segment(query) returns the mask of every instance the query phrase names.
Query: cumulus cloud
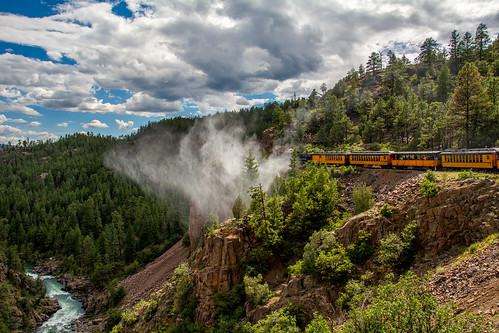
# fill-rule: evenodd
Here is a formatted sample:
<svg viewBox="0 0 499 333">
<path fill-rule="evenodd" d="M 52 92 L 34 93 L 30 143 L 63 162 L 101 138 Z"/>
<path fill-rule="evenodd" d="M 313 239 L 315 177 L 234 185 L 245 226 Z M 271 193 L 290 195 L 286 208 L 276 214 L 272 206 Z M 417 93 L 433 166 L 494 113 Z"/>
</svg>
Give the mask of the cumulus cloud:
<svg viewBox="0 0 499 333">
<path fill-rule="evenodd" d="M 0 124 L 2 124 L 2 123 L 7 121 L 7 117 L 5 115 L 1 114 L 0 115 Z"/>
<path fill-rule="evenodd" d="M 58 123 L 57 126 L 58 127 L 68 127 L 68 123 L 66 122 L 60 122 L 62 123 Z"/>
<path fill-rule="evenodd" d="M 122 130 L 131 129 L 134 124 L 134 122 L 132 121 L 125 122 L 124 120 L 115 119 L 116 123 L 119 125 L 119 129 Z"/>
<path fill-rule="evenodd" d="M 37 127 L 41 125 L 41 123 L 37 121 L 33 121 L 29 123 L 28 126 L 31 127 Z"/>
<path fill-rule="evenodd" d="M 7 125 L 0 125 L 0 136 L 5 136 L 14 134 L 18 134 L 22 132 L 20 129 Z"/>
<path fill-rule="evenodd" d="M 431 36 L 445 46 L 452 30 L 473 31 L 480 22 L 487 23 L 491 37 L 499 31 L 499 22 L 496 17 L 499 7 L 497 2 L 489 0 L 438 1 L 426 0 L 415 2 L 383 0 L 367 2 L 361 0 L 271 1 L 215 1 L 205 2 L 177 0 L 126 0 L 127 6 L 134 14 L 130 20 L 112 13 L 113 2 L 71 1 L 59 6 L 56 15 L 42 18 L 33 18 L 3 13 L 0 23 L 0 40 L 43 48 L 52 61 L 42 61 L 10 53 L 0 54 L 0 95 L 8 100 L 0 102 L 0 111 L 39 115 L 32 105 L 56 110 L 152 116 L 182 111 L 184 101 L 189 100 L 204 113 L 253 105 L 253 100 L 245 101 L 241 96 L 273 91 L 280 101 L 293 95 L 306 96 L 323 82 L 331 86 L 351 69 L 365 63 L 371 52 L 392 49 L 400 56 L 404 54 L 411 60 L 418 54 L 420 42 Z M 122 104 L 115 104 L 95 95 L 96 87 L 129 91 L 134 95 Z M 60 63 L 64 58 L 72 58 L 77 65 Z"/>
<path fill-rule="evenodd" d="M 91 128 L 108 128 L 108 126 L 106 123 L 102 123 L 102 122 L 96 119 L 95 119 L 88 123 L 82 123 L 82 127 L 86 129 Z"/>
</svg>

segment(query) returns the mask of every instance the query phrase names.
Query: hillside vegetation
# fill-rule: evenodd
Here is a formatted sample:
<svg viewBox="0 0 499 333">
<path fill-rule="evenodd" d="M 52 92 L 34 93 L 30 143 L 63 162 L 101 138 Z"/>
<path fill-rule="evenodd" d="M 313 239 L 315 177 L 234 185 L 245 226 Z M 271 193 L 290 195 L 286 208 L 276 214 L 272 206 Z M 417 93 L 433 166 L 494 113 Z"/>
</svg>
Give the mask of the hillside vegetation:
<svg viewBox="0 0 499 333">
<path fill-rule="evenodd" d="M 373 189 L 365 184 L 345 189 L 360 172 L 354 168 L 327 168 L 311 164 L 300 166 L 297 153 L 319 150 L 415 150 L 499 146 L 499 40 L 491 41 L 486 26 L 480 24 L 474 34 L 451 32 L 448 51 L 438 45 L 431 37 L 422 42 L 420 55 L 413 64 L 404 56 L 373 52 L 365 65 L 352 70 L 331 89 L 324 84 L 307 98 L 293 98 L 282 103 L 274 102 L 262 106 L 192 119 L 186 118 L 165 119 L 140 128 L 136 134 L 119 139 L 83 134 L 69 135 L 55 142 L 37 143 L 26 141 L 0 149 L 0 268 L 8 273 L 4 279 L 0 273 L 0 302 L 7 304 L 0 314 L 0 330 L 27 330 L 32 324 L 33 310 L 42 304 L 41 291 L 18 280 L 27 263 L 39 263 L 52 256 L 59 262 L 55 274 L 65 273 L 89 279 L 95 288 L 109 288 L 110 294 L 107 331 L 196 332 L 270 332 L 376 332 L 387 331 L 482 332 L 494 330 L 480 316 L 463 313 L 453 305 L 438 301 L 423 274 L 434 266 L 425 264 L 424 256 L 435 255 L 469 244 L 497 231 L 497 203 L 492 195 L 481 197 L 490 211 L 481 216 L 470 202 L 471 221 L 477 226 L 457 240 L 444 232 L 437 252 L 425 253 L 428 220 L 407 207 L 405 194 L 416 195 L 422 211 L 428 208 L 420 202 L 451 206 L 452 197 L 441 198 L 449 184 L 428 173 L 419 188 L 420 178 L 414 178 L 406 193 L 397 193 L 398 201 L 386 200 L 373 208 Z M 131 308 L 122 309 L 123 289 L 115 289 L 116 283 L 156 258 L 183 237 L 187 228 L 188 202 L 182 193 L 166 190 L 159 197 L 145 176 L 141 188 L 106 167 L 105 159 L 111 151 L 122 150 L 132 156 L 145 146 L 138 143 L 160 140 L 168 143 L 160 154 L 173 154 L 179 151 L 182 140 L 199 124 L 215 118 L 217 127 L 240 126 L 243 130 L 242 140 L 256 137 L 267 155 L 291 147 L 295 149 L 287 174 L 276 177 L 269 188 L 262 188 L 258 179 L 257 162 L 251 154 L 243 174 L 251 176 L 247 208 L 242 198 L 234 198 L 234 219 L 220 226 L 216 218 L 206 227 L 198 249 L 192 252 L 188 263 L 181 265 L 165 286 Z M 451 213 L 442 208 L 446 223 L 453 220 Z M 498 189 L 492 181 L 484 187 Z M 464 228 L 472 222 L 466 220 L 459 226 Z M 470 185 L 463 181 L 455 187 Z M 410 272 L 419 266 L 423 271 Z"/>
</svg>

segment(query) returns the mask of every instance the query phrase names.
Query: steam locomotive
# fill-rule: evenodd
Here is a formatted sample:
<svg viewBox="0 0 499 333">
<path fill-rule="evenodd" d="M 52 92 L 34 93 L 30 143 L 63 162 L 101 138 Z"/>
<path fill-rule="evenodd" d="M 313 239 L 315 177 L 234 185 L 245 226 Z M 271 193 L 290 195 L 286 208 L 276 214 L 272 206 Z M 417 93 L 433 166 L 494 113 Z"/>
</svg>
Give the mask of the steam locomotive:
<svg viewBox="0 0 499 333">
<path fill-rule="evenodd" d="M 499 148 L 481 148 L 479 149 L 456 150 L 440 151 L 408 151 L 402 152 L 384 151 L 372 152 L 374 151 L 354 152 L 319 152 L 300 155 L 300 159 L 303 163 L 310 160 L 323 164 L 334 165 L 352 165 L 387 168 L 411 168 L 418 169 L 441 168 L 480 169 L 499 169 L 499 163 L 498 158 L 499 152 Z"/>
</svg>

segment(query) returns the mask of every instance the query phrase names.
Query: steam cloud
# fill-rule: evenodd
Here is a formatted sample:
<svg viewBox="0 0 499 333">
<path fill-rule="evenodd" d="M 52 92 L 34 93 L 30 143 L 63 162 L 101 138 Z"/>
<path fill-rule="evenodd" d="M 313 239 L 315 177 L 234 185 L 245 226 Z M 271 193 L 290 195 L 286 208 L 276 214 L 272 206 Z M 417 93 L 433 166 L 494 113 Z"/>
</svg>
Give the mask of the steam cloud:
<svg viewBox="0 0 499 333">
<path fill-rule="evenodd" d="M 147 190 L 153 190 L 156 194 L 161 195 L 169 190 L 181 191 L 204 215 L 213 214 L 218 215 L 222 221 L 232 215 L 232 206 L 238 194 L 246 193 L 247 189 L 242 189 L 242 182 L 245 159 L 251 150 L 259 163 L 260 182 L 265 190 L 276 176 L 287 170 L 289 166 L 289 154 L 272 155 L 265 159 L 261 160 L 259 144 L 254 139 L 244 140 L 244 130 L 239 126 L 225 125 L 213 118 L 206 118 L 198 121 L 187 135 L 178 135 L 166 130 L 140 138 L 133 144 L 116 149 L 106 157 L 106 166 L 121 173 Z"/>
</svg>

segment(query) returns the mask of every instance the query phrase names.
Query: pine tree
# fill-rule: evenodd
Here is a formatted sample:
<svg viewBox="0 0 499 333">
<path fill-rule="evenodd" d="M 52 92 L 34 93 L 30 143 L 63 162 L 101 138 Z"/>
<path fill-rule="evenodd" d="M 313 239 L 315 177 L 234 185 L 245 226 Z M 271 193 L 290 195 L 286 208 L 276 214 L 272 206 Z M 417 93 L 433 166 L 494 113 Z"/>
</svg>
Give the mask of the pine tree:
<svg viewBox="0 0 499 333">
<path fill-rule="evenodd" d="M 461 42 L 460 41 L 461 55 L 461 63 L 473 62 L 475 60 L 474 57 L 474 44 L 472 35 L 470 32 L 466 32 Z"/>
<path fill-rule="evenodd" d="M 451 34 L 450 41 L 449 40 L 450 56 L 450 62 L 453 69 L 453 70 L 457 68 L 457 66 L 460 62 L 461 53 L 460 46 L 460 34 L 456 31 L 458 30 L 453 30 Z"/>
<path fill-rule="evenodd" d="M 457 86 L 455 90 L 451 101 L 450 110 L 455 117 L 459 125 L 464 126 L 465 134 L 465 142 L 466 148 L 470 148 L 476 140 L 475 136 L 485 108 L 488 106 L 488 100 L 485 89 L 482 84 L 482 77 L 479 72 L 477 67 L 472 63 L 467 63 L 458 74 L 456 78 L 456 82 Z"/>
<path fill-rule="evenodd" d="M 452 80 L 449 67 L 445 64 L 444 64 L 439 72 L 438 76 L 437 77 L 437 90 L 436 92 L 437 96 L 437 100 L 441 102 L 446 102 L 448 98 L 451 91 L 451 84 Z"/>
<path fill-rule="evenodd" d="M 247 185 L 255 185 L 256 182 L 258 182 L 259 176 L 258 164 L 255 157 L 253 156 L 253 152 L 254 151 L 250 150 L 247 157 L 245 159 L 245 168 L 243 172 L 243 174 L 244 180 Z"/>
<path fill-rule="evenodd" d="M 431 64 L 436 60 L 437 56 L 437 42 L 431 37 L 427 38 L 426 38 L 422 45 L 421 44 L 420 51 L 421 51 L 418 57 L 418 59 L 421 63 L 430 64 Z"/>
<path fill-rule="evenodd" d="M 490 36 L 489 35 L 487 31 L 487 27 L 485 23 L 480 23 L 476 30 L 474 42 L 475 47 L 478 53 L 478 60 L 483 60 L 483 57 L 484 51 L 491 42 Z"/>
</svg>

